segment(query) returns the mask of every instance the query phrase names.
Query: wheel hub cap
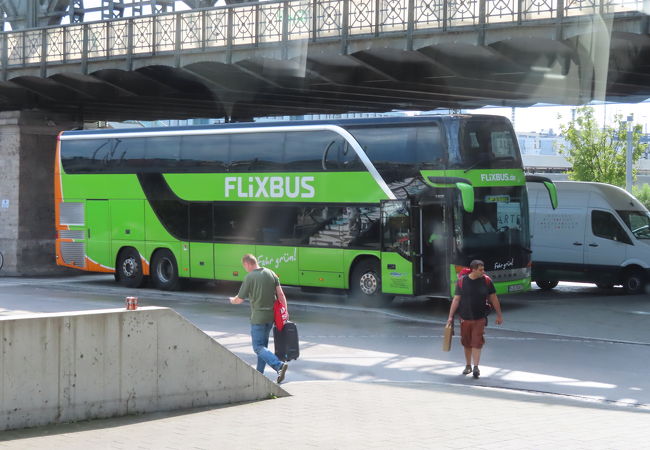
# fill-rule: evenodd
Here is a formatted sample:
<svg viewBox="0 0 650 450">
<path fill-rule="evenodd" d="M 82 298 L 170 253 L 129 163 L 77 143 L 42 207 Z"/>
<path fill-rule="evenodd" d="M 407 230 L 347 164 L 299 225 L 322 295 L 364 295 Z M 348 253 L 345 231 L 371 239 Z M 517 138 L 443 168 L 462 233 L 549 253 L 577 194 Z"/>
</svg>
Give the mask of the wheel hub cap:
<svg viewBox="0 0 650 450">
<path fill-rule="evenodd" d="M 378 286 L 377 277 L 372 273 L 365 273 L 360 279 L 360 288 L 363 293 L 367 295 L 372 295 L 376 293 Z"/>
<path fill-rule="evenodd" d="M 124 275 L 128 277 L 132 277 L 134 276 L 137 269 L 137 263 L 134 258 L 129 258 L 124 261 L 124 262 L 122 267 Z"/>
</svg>

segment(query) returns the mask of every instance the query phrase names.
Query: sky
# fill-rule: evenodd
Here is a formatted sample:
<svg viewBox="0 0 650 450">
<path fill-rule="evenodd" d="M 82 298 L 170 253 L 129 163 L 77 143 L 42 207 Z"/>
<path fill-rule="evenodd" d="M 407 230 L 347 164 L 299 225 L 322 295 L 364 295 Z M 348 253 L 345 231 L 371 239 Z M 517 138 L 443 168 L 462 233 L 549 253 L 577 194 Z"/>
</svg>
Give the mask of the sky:
<svg viewBox="0 0 650 450">
<path fill-rule="evenodd" d="M 566 124 L 571 120 L 575 106 L 565 106 L 545 105 L 522 108 L 515 108 L 514 127 L 516 132 L 547 132 L 551 129 L 558 134 L 561 124 Z M 644 132 L 648 132 L 648 123 L 650 119 L 650 101 L 645 102 L 624 104 L 620 103 L 604 103 L 592 104 L 595 111 L 595 116 L 599 123 L 613 124 L 617 114 L 622 115 L 625 120 L 629 114 L 633 114 L 633 123 L 643 125 Z M 501 115 L 513 120 L 511 108 L 491 107 L 487 107 L 479 109 L 463 111 L 466 112 Z"/>
</svg>

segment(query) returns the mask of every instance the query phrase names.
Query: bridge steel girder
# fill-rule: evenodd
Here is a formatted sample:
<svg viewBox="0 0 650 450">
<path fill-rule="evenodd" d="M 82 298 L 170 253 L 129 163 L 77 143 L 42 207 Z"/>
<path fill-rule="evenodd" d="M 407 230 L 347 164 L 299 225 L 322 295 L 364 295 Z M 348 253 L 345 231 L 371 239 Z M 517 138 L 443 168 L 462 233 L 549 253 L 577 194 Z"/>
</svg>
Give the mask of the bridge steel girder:
<svg viewBox="0 0 650 450">
<path fill-rule="evenodd" d="M 529 25 L 486 27 L 479 33 L 474 27 L 447 32 L 443 30 L 423 30 L 417 33 L 393 33 L 338 39 L 283 40 L 272 44 L 258 42 L 242 45 L 204 46 L 181 51 L 181 41 L 159 51 L 152 43 L 151 52 L 115 53 L 107 41 L 104 56 L 81 54 L 67 62 L 49 65 L 44 61 L 3 67 L 3 79 L 11 83 L 0 84 L 0 110 L 15 108 L 17 99 L 24 101 L 23 107 L 82 112 L 88 120 L 111 120 L 207 117 L 225 117 L 245 120 L 257 116 L 357 112 L 381 112 L 396 109 L 422 110 L 475 108 L 486 105 L 509 106 L 528 106 L 536 103 L 583 104 L 593 99 L 635 102 L 650 97 L 650 38 L 645 14 L 611 16 L 610 31 L 605 41 L 595 18 L 564 18 L 561 23 L 546 21 Z M 177 26 L 190 27 L 181 14 L 153 19 L 151 27 L 172 42 L 179 32 Z M 206 0 L 186 1 L 192 7 L 205 6 Z M 93 27 L 84 24 L 85 33 L 91 34 Z M 101 36 L 111 36 L 103 27 Z M 196 13 L 205 16 L 211 9 Z M 608 48 L 596 47 L 604 41 Z"/>
<path fill-rule="evenodd" d="M 69 14 L 67 11 L 71 3 L 70 0 L 4 0 L 0 5 L 0 12 L 6 15 L 5 21 L 9 22 L 14 30 L 49 26 L 59 24 L 62 18 Z"/>
</svg>

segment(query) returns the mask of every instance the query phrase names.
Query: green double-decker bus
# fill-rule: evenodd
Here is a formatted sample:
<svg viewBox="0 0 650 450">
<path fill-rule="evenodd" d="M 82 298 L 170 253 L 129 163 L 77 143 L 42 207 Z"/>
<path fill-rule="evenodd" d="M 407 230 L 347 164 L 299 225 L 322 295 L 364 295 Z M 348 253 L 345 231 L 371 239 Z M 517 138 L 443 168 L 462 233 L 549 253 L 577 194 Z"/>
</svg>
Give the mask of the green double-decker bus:
<svg viewBox="0 0 650 450">
<path fill-rule="evenodd" d="M 137 288 L 149 277 L 158 289 L 176 290 L 183 279 L 242 280 L 241 255 L 254 253 L 262 265 L 275 271 L 285 285 L 345 289 L 371 304 L 398 295 L 450 296 L 457 273 L 473 259 L 482 259 L 500 294 L 530 289 L 530 242 L 525 178 L 516 138 L 508 119 L 496 116 L 454 115 L 349 120 L 230 124 L 179 128 L 123 129 L 62 132 L 59 137 L 55 167 L 55 200 L 58 264 L 89 271 L 110 272 L 124 285 Z M 484 229 L 475 228 L 480 219 Z"/>
</svg>

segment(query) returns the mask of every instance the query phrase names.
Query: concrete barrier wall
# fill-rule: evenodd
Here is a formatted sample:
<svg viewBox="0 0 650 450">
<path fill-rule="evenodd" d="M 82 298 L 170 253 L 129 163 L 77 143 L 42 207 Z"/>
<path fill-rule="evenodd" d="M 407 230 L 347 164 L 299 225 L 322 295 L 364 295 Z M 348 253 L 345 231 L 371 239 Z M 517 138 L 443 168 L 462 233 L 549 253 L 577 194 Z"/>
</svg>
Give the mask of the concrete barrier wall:
<svg viewBox="0 0 650 450">
<path fill-rule="evenodd" d="M 0 409 L 2 430 L 121 415 L 266 399 L 270 397 L 288 395 L 284 390 L 169 308 L 144 307 L 134 311 L 121 309 L 0 317 L 0 331 L 2 350 L 0 361 L 1 390 Z"/>
</svg>

